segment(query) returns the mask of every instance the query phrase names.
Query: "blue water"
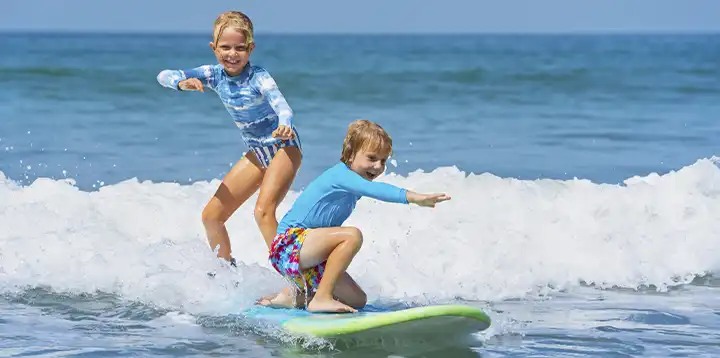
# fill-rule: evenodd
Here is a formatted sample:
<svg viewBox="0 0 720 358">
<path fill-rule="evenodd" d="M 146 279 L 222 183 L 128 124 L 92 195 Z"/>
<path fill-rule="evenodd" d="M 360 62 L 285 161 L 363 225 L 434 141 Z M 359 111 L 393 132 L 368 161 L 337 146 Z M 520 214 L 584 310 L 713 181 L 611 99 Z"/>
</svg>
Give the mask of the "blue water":
<svg viewBox="0 0 720 358">
<path fill-rule="evenodd" d="M 362 200 L 347 224 L 362 228 L 366 243 L 349 270 L 378 307 L 456 302 L 481 306 L 494 320 L 473 346 L 441 351 L 437 356 L 716 356 L 720 354 L 720 254 L 720 61 L 720 35 L 580 35 L 307 36 L 261 35 L 251 61 L 269 69 L 294 110 L 296 124 L 304 141 L 305 158 L 297 180 L 276 214 L 282 215 L 310 180 L 338 160 L 345 130 L 352 119 L 365 118 L 381 123 L 393 137 L 395 153 L 382 180 L 417 190 L 450 193 L 454 199 L 432 210 Z M 0 34 L 0 291 L 0 350 L 17 355 L 153 356 L 166 355 L 327 356 L 332 348 L 301 343 L 237 318 L 257 298 L 283 285 L 267 263 L 263 244 L 251 214 L 255 196 L 227 223 L 241 267 L 231 271 L 208 252 L 199 216 L 223 176 L 245 151 L 237 129 L 214 93 L 179 93 L 161 87 L 154 79 L 160 70 L 214 63 L 204 35 L 17 34 Z M 353 350 L 340 352 L 347 356 L 379 355 Z M 214 281 L 207 278 L 208 269 L 220 272 Z"/>
</svg>

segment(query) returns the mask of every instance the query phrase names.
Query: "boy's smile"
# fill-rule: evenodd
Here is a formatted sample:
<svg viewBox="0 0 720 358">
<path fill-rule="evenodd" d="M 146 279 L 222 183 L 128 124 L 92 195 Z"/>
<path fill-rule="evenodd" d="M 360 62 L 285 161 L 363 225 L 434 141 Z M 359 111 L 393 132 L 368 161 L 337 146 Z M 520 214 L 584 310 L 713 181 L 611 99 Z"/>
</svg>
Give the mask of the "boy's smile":
<svg viewBox="0 0 720 358">
<path fill-rule="evenodd" d="M 357 173 L 364 178 L 371 181 L 381 175 L 385 170 L 386 166 L 386 162 L 389 156 L 388 154 L 370 151 L 360 150 L 355 155 L 350 165 L 350 169 Z"/>
</svg>

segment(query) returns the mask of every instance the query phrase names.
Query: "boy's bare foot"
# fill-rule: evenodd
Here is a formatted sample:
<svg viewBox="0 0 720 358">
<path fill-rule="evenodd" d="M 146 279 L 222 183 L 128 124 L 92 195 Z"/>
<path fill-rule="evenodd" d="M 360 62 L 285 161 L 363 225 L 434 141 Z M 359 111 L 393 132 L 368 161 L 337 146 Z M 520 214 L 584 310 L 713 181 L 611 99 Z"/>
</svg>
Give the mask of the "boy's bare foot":
<svg viewBox="0 0 720 358">
<path fill-rule="evenodd" d="M 265 296 L 257 300 L 256 304 L 263 306 L 275 308 L 294 308 L 293 293 L 291 289 L 286 287 L 277 294 Z"/>
<path fill-rule="evenodd" d="M 337 313 L 350 312 L 354 313 L 358 311 L 357 310 L 341 302 L 331 298 L 325 298 L 315 296 L 310 302 L 307 308 L 307 311 L 312 312 L 326 312 Z"/>
</svg>

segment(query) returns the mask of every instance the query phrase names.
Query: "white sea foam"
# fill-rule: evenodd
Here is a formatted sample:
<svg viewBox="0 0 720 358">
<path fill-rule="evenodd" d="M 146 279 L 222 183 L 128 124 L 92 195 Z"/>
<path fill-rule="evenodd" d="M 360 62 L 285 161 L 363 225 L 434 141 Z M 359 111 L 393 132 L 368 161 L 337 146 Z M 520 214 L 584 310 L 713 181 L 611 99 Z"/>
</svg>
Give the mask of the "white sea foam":
<svg viewBox="0 0 720 358">
<path fill-rule="evenodd" d="M 365 235 L 364 246 L 348 270 L 368 292 L 370 300 L 396 300 L 438 302 L 457 298 L 495 301 L 507 298 L 533 296 L 554 290 L 576 288 L 581 282 L 604 286 L 637 287 L 644 284 L 663 288 L 720 268 L 720 169 L 715 158 L 703 159 L 676 172 L 628 179 L 624 185 L 600 185 L 584 180 L 544 180 L 528 181 L 464 173 L 451 166 L 428 173 L 416 172 L 404 177 L 390 174 L 377 179 L 422 192 L 446 192 L 454 198 L 433 209 L 380 202 L 364 198 L 346 224 L 360 227 Z M 99 191 L 85 192 L 61 180 L 41 179 L 22 187 L 0 175 L 0 290 L 6 292 L 46 285 L 57 291 L 92 292 L 98 290 L 193 313 L 233 313 L 251 304 L 257 296 L 279 289 L 284 283 L 266 261 L 266 248 L 253 217 L 254 196 L 228 222 L 234 253 L 240 263 L 237 273 L 230 270 L 209 251 L 200 219 L 201 210 L 219 183 L 197 182 L 190 185 L 128 181 L 102 187 Z M 299 193 L 291 192 L 277 211 L 280 218 Z M 216 279 L 208 279 L 207 271 L 218 271 Z"/>
</svg>

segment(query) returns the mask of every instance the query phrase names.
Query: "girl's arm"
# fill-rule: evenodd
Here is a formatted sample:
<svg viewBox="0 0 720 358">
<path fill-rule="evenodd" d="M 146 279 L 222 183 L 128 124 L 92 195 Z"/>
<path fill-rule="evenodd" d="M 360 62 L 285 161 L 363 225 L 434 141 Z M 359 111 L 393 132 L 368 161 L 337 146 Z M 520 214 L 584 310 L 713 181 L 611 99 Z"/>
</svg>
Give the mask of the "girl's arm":
<svg viewBox="0 0 720 358">
<path fill-rule="evenodd" d="M 212 88 L 215 82 L 214 75 L 215 72 L 212 65 L 204 65 L 192 69 L 176 70 L 169 70 L 167 69 L 160 72 L 157 76 L 158 83 L 165 87 L 180 91 L 178 85 L 181 81 L 193 78 L 198 79 L 205 86 Z"/>
<path fill-rule="evenodd" d="M 255 72 L 254 78 L 257 90 L 266 97 L 270 105 L 277 115 L 279 122 L 279 126 L 283 126 L 292 127 L 292 122 L 293 112 L 271 75 L 265 70 L 259 70 Z"/>
</svg>

